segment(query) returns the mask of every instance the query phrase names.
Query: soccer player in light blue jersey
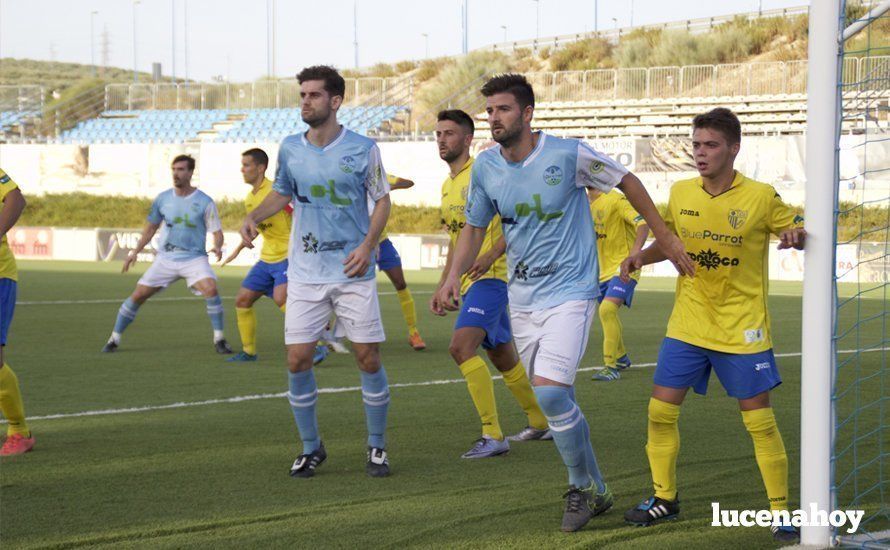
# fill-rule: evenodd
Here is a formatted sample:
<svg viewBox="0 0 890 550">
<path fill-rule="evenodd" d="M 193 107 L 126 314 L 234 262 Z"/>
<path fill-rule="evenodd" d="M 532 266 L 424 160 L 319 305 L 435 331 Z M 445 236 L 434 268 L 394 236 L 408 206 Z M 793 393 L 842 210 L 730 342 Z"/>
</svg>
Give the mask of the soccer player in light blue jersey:
<svg viewBox="0 0 890 550">
<path fill-rule="evenodd" d="M 691 273 L 693 267 L 679 239 L 670 233 L 640 181 L 619 164 L 576 139 L 563 139 L 530 130 L 534 107 L 533 89 L 522 75 L 509 74 L 493 77 L 482 88 L 492 136 L 498 145 L 479 154 L 472 170 L 465 225 L 459 237 L 451 268 L 437 297 L 447 309 L 457 310 L 460 296 L 460 276 L 470 268 L 482 245 L 486 228 L 495 215 L 500 215 L 507 249 L 511 322 L 520 357 L 529 372 L 539 402 L 570 478 L 561 530 L 575 531 L 612 506 L 613 496 L 603 480 L 591 445 L 589 426 L 575 399 L 573 385 L 578 366 L 585 349 L 599 291 L 595 237 L 585 191 L 590 186 L 607 192 L 617 185 L 655 233 L 666 255 L 685 273 Z"/>
<path fill-rule="evenodd" d="M 208 262 L 206 247 L 206 232 L 213 233 L 214 245 L 211 251 L 220 261 L 223 242 L 223 233 L 216 205 L 209 196 L 191 185 L 195 164 L 195 159 L 187 155 L 178 155 L 172 163 L 173 188 L 159 194 L 153 202 L 139 242 L 126 258 L 122 271 L 126 273 L 137 260 L 138 255 L 150 242 L 160 227 L 161 232 L 156 259 L 138 282 L 135 291 L 121 304 L 112 333 L 102 352 L 114 352 L 119 347 L 122 333 L 135 318 L 139 308 L 153 295 L 179 279 L 184 279 L 193 293 L 204 296 L 213 331 L 213 340 L 216 351 L 222 354 L 233 353 L 224 336 L 222 301 L 217 291 L 216 276 Z"/>
<path fill-rule="evenodd" d="M 293 477 L 311 477 L 327 456 L 319 434 L 316 412 L 317 386 L 312 367 L 314 351 L 332 312 L 337 314 L 336 337 L 344 331 L 352 346 L 360 372 L 368 432 L 366 472 L 373 477 L 385 477 L 390 471 L 384 438 L 390 392 L 378 345 L 385 339 L 380 313 L 374 270 L 375 252 L 390 211 L 389 187 L 375 142 L 348 130 L 337 122 L 337 112 L 345 96 L 345 81 L 333 67 L 315 65 L 299 72 L 302 120 L 310 126 L 307 132 L 286 137 L 280 147 L 274 189 L 258 207 L 248 214 L 240 232 L 247 247 L 257 235 L 258 224 L 292 202 L 294 207 L 288 271 L 288 293 L 285 316 L 285 340 L 289 373 L 289 400 L 304 448 L 289 470 Z"/>
</svg>

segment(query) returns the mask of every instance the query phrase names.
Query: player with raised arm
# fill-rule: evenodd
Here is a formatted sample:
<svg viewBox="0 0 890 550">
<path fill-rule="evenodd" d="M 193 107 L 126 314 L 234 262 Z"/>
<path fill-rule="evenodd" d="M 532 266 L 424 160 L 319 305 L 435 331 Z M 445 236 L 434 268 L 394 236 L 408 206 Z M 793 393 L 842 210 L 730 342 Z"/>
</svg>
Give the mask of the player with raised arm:
<svg viewBox="0 0 890 550">
<path fill-rule="evenodd" d="M 8 243 L 7 234 L 19 219 L 26 205 L 25 198 L 17 185 L 4 171 L 0 169 L 0 245 L 0 411 L 7 422 L 7 437 L 0 449 L 0 456 L 20 455 L 32 450 L 35 444 L 35 439 L 26 422 L 22 398 L 16 374 L 6 362 L 5 347 L 16 304 L 18 275 L 16 261 Z"/>
<path fill-rule="evenodd" d="M 218 354 L 233 353 L 224 336 L 224 316 L 222 302 L 217 290 L 216 277 L 208 261 L 206 247 L 206 232 L 212 232 L 214 241 L 212 252 L 218 261 L 222 258 L 223 233 L 216 204 L 207 194 L 191 185 L 196 160 L 188 155 L 179 155 L 171 162 L 173 188 L 159 194 L 153 202 L 140 238 L 135 249 L 131 250 L 124 262 L 122 272 L 126 273 L 137 260 L 138 255 L 151 241 L 156 232 L 161 229 L 158 253 L 152 264 L 139 280 L 133 293 L 121 304 L 111 336 L 103 348 L 103 352 L 115 352 L 119 347 L 122 333 L 135 318 L 139 308 L 153 295 L 180 279 L 184 279 L 192 292 L 205 298 L 207 311 L 213 330 L 213 343 Z"/>
<path fill-rule="evenodd" d="M 618 314 L 621 306 L 631 307 L 635 287 L 639 278 L 639 273 L 634 273 L 630 281 L 625 282 L 620 279 L 620 264 L 627 256 L 640 251 L 644 246 L 649 233 L 648 226 L 623 195 L 614 191 L 606 193 L 594 188 L 588 188 L 587 192 L 596 235 L 597 251 L 600 266 L 599 279 L 600 291 L 598 312 L 603 332 L 603 353 L 604 367 L 594 374 L 592 378 L 599 381 L 611 381 L 620 379 L 620 371 L 632 366 L 624 345 L 623 328 Z"/>
<path fill-rule="evenodd" d="M 695 278 L 681 275 L 677 279 L 675 303 L 657 361 L 651 398 L 648 407 L 648 442 L 646 447 L 655 493 L 625 514 L 626 522 L 644 526 L 676 517 L 680 512 L 676 476 L 676 463 L 679 450 L 678 412 L 690 387 L 703 396 L 706 391 L 710 373 L 713 369 L 728 395 L 737 398 L 743 422 L 753 441 L 755 455 L 772 511 L 788 509 L 788 459 L 770 402 L 770 391 L 781 383 L 772 348 L 769 313 L 767 307 L 768 283 L 767 263 L 770 234 L 779 235 L 779 248 L 803 248 L 806 236 L 802 218 L 786 205 L 772 186 L 752 180 L 734 169 L 734 161 L 740 149 L 741 127 L 737 117 L 728 109 L 718 108 L 694 118 L 692 140 L 694 161 L 701 176 L 677 182 L 671 187 L 666 220 L 673 233 L 679 235 L 698 267 Z M 655 243 L 621 263 L 622 278 L 645 265 L 666 259 L 658 246 L 661 236 L 657 234 Z M 792 542 L 800 538 L 796 528 L 790 525 L 773 525 L 773 535 L 779 541 Z"/>
<path fill-rule="evenodd" d="M 508 310 L 507 267 L 504 255 L 505 245 L 499 217 L 495 216 L 487 226 L 480 253 L 472 267 L 461 279 L 461 307 L 449 348 L 450 353 L 467 382 L 467 387 L 482 424 L 482 435 L 462 457 L 467 459 L 497 456 L 510 451 L 509 440 L 516 441 L 550 439 L 546 418 L 540 408 L 514 344 Z M 442 185 L 441 220 L 451 240 L 444 270 L 437 289 L 444 283 L 450 270 L 458 237 L 466 222 L 465 208 L 474 158 L 469 154 L 475 129 L 472 118 L 462 110 L 446 110 L 439 113 L 435 132 L 440 156 L 449 166 L 449 173 Z M 480 345 L 485 349 L 489 358 L 526 414 L 529 425 L 518 434 L 505 438 L 498 419 L 492 376 L 487 365 L 477 352 Z M 446 311 L 435 292 L 430 301 L 430 310 L 437 315 L 445 315 Z"/>
<path fill-rule="evenodd" d="M 280 145 L 274 189 L 259 206 L 247 215 L 240 231 L 247 247 L 258 234 L 258 225 L 293 201 L 295 209 L 288 272 L 288 295 L 285 316 L 285 340 L 289 373 L 288 398 L 304 447 L 290 468 L 290 476 L 311 477 L 328 456 L 319 434 L 316 410 L 318 390 L 312 366 L 314 350 L 333 311 L 337 316 L 337 330 L 343 330 L 351 342 L 360 373 L 368 431 L 366 473 L 373 477 L 388 476 L 390 471 L 385 442 L 389 392 L 385 370 L 380 359 L 379 345 L 385 338 L 381 319 L 373 264 L 378 242 L 390 211 L 389 188 L 377 145 L 371 140 L 348 130 L 337 122 L 337 112 L 344 99 L 345 81 L 335 69 L 326 65 L 304 68 L 299 75 L 302 120 L 310 126 L 305 133 L 288 136 Z"/>
<path fill-rule="evenodd" d="M 583 527 L 593 516 L 605 512 L 613 504 L 613 496 L 603 480 L 591 444 L 589 426 L 575 400 L 573 385 L 579 362 L 585 350 L 591 321 L 599 292 L 597 258 L 593 225 L 584 188 L 595 187 L 607 192 L 618 185 L 660 239 L 660 244 L 684 273 L 694 269 L 680 241 L 669 232 L 641 182 L 619 164 L 576 139 L 564 139 L 531 130 L 535 97 L 531 86 L 522 75 L 509 74 L 493 77 L 482 88 L 492 136 L 499 145 L 481 153 L 474 163 L 466 212 L 467 222 L 460 235 L 448 274 L 437 295 L 445 309 L 458 310 L 461 286 L 460 277 L 471 267 L 484 241 L 488 224 L 499 214 L 507 247 L 511 323 L 519 354 L 530 375 L 535 392 L 570 478 L 561 530 L 573 532 Z"/>
<path fill-rule="evenodd" d="M 272 299 L 283 312 L 287 295 L 287 258 L 293 208 L 288 204 L 285 208 L 258 225 L 258 229 L 263 238 L 260 260 L 253 266 L 243 281 L 235 300 L 237 324 L 242 344 L 242 351 L 229 358 L 228 362 L 249 362 L 257 360 L 256 342 L 257 322 L 254 304 L 264 295 Z M 247 213 L 255 209 L 272 190 L 272 183 L 265 175 L 269 161 L 268 156 L 262 149 L 254 148 L 242 153 L 241 170 L 245 183 L 253 187 L 244 199 Z M 220 266 L 224 266 L 234 260 L 244 248 L 244 243 L 240 242 Z M 318 346 L 313 360 L 317 364 L 324 360 L 328 352 L 326 347 Z"/>
</svg>

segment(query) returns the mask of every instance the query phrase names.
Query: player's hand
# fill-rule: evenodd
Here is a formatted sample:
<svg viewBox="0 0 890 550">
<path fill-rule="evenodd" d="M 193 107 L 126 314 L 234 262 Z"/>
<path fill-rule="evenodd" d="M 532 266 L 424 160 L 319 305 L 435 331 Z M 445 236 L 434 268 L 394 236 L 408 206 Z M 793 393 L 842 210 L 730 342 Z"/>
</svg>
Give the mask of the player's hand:
<svg viewBox="0 0 890 550">
<path fill-rule="evenodd" d="M 631 279 L 631 273 L 638 271 L 643 267 L 643 261 L 640 253 L 638 252 L 629 256 L 621 262 L 619 277 L 625 283 L 629 283 Z"/>
<path fill-rule="evenodd" d="M 470 279 L 474 281 L 489 271 L 489 270 L 496 259 L 491 253 L 487 253 L 479 255 L 467 273 Z"/>
<path fill-rule="evenodd" d="M 344 266 L 344 273 L 351 278 L 364 276 L 370 266 L 370 262 L 373 247 L 363 243 L 351 251 L 343 262 Z"/>
<path fill-rule="evenodd" d="M 793 228 L 791 229 L 787 229 L 779 233 L 780 242 L 777 248 L 780 250 L 785 249 L 792 248 L 803 251 L 807 234 L 804 228 Z"/>
<path fill-rule="evenodd" d="M 214 247 L 211 251 L 216 257 L 216 261 L 219 262 L 222 260 L 222 251 L 220 248 Z"/>
<path fill-rule="evenodd" d="M 121 273 L 127 273 L 131 266 L 135 264 L 137 260 L 137 255 L 135 251 L 131 251 L 127 256 L 124 262 Z"/>
<path fill-rule="evenodd" d="M 429 308 L 432 313 L 438 316 L 445 316 L 447 313 L 444 308 L 440 300 L 439 301 L 438 288 L 433 294 L 429 302 Z"/>
<path fill-rule="evenodd" d="M 436 296 L 441 307 L 448 311 L 457 311 L 460 307 L 460 282 L 458 278 L 449 275 L 439 290 L 437 291 Z"/>
<path fill-rule="evenodd" d="M 248 216 L 243 223 L 239 231 L 244 246 L 251 249 L 254 248 L 253 240 L 255 240 L 259 233 L 256 222 L 249 216 Z"/>
<path fill-rule="evenodd" d="M 691 259 L 686 252 L 685 247 L 679 237 L 672 233 L 668 233 L 664 236 L 658 236 L 656 239 L 656 244 L 661 251 L 674 266 L 677 271 L 682 275 L 693 277 L 695 273 L 695 266 Z"/>
</svg>

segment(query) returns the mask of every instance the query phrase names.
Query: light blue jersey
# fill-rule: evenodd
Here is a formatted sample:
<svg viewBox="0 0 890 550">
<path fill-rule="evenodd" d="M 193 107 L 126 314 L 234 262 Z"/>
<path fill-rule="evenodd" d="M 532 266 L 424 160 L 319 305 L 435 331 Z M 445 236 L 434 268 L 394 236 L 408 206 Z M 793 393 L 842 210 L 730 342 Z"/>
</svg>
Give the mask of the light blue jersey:
<svg viewBox="0 0 890 550">
<path fill-rule="evenodd" d="M 280 194 L 293 197 L 294 210 L 289 258 L 288 280 L 308 283 L 337 283 L 371 279 L 375 277 L 373 256 L 368 272 L 362 277 L 348 278 L 344 272 L 344 260 L 367 236 L 370 223 L 370 205 L 387 195 L 390 189 L 381 161 L 379 150 L 373 140 L 342 128 L 340 134 L 327 146 L 320 148 L 310 143 L 304 134 L 290 135 L 280 145 L 275 182 L 273 189 Z"/>
<path fill-rule="evenodd" d="M 487 150 L 478 156 L 473 167 L 466 211 L 466 223 L 485 229 L 496 213 L 500 215 L 507 248 L 510 308 L 517 311 L 531 311 L 551 308 L 572 300 L 587 300 L 598 298 L 598 266 L 595 236 L 585 187 L 594 187 L 608 193 L 628 171 L 623 166 L 576 139 L 563 139 L 537 132 L 538 143 L 529 156 L 521 163 L 510 163 L 503 157 L 500 145 Z"/>
<path fill-rule="evenodd" d="M 215 203 L 209 196 L 200 190 L 196 190 L 187 196 L 179 197 L 173 188 L 159 194 L 153 202 L 147 218 L 148 223 L 161 224 L 161 230 L 157 253 L 172 261 L 183 261 L 206 255 L 206 233 L 221 231 L 221 224 Z"/>
</svg>

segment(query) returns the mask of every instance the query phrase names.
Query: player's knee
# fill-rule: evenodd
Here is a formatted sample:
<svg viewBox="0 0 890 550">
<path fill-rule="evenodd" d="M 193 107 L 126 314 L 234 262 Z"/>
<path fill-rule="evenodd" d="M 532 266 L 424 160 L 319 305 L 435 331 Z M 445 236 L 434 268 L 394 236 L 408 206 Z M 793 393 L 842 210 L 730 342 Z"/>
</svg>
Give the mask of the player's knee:
<svg viewBox="0 0 890 550">
<path fill-rule="evenodd" d="M 364 345 L 360 346 L 354 345 L 353 347 L 355 355 L 355 359 L 358 366 L 362 371 L 373 373 L 378 371 L 381 365 L 380 359 L 379 348 L 378 346 Z"/>
<path fill-rule="evenodd" d="M 747 430 L 751 434 L 757 434 L 770 435 L 774 433 L 778 433 L 778 428 L 774 413 L 772 408 L 765 408 L 747 411 L 742 411 L 743 422 Z"/>
<path fill-rule="evenodd" d="M 236 296 L 235 303 L 236 308 L 249 308 L 253 306 L 253 301 L 249 295 L 240 293 Z"/>
<path fill-rule="evenodd" d="M 287 358 L 288 369 L 292 373 L 296 373 L 312 369 L 313 361 L 311 353 L 308 357 L 298 348 L 288 349 Z"/>
<path fill-rule="evenodd" d="M 463 363 L 476 355 L 476 348 L 462 339 L 452 339 L 449 345 L 449 352 L 453 359 L 459 364 Z"/>
<path fill-rule="evenodd" d="M 142 305 L 151 295 L 151 293 L 137 288 L 131 295 L 130 298 L 135 304 Z"/>
<path fill-rule="evenodd" d="M 668 403 L 654 398 L 650 398 L 648 408 L 648 421 L 658 424 L 677 424 L 679 417 L 680 409 L 679 405 Z"/>
<path fill-rule="evenodd" d="M 540 406 L 545 415 L 549 417 L 555 417 L 564 414 L 572 409 L 574 404 L 569 395 L 568 388 L 562 386 L 543 385 L 534 387 L 534 392 Z"/>
<path fill-rule="evenodd" d="M 605 300 L 600 304 L 598 313 L 601 321 L 609 321 L 617 317 L 618 311 L 620 306 L 614 302 L 607 300 Z"/>
</svg>

